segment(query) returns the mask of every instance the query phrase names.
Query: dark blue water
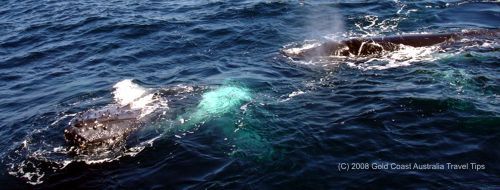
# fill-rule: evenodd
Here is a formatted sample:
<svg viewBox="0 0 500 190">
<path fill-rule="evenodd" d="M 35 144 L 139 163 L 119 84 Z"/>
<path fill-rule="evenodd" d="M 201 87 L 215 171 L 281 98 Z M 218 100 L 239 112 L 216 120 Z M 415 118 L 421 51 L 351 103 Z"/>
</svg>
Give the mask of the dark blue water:
<svg viewBox="0 0 500 190">
<path fill-rule="evenodd" d="M 273 1 L 86 1 L 64 1 L 5 0 L 0 6 L 0 185 L 5 189 L 48 188 L 101 189 L 106 188 L 155 189 L 329 189 L 339 187 L 361 188 L 376 187 L 409 188 L 500 188 L 500 98 L 500 57 L 498 39 L 475 39 L 445 50 L 423 49 L 432 53 L 410 53 L 406 59 L 396 55 L 377 60 L 367 60 L 308 63 L 290 60 L 279 53 L 285 46 L 342 37 L 387 35 L 405 33 L 437 33 L 470 29 L 494 29 L 500 27 L 500 5 L 494 2 L 440 1 L 352 1 L 348 2 L 304 1 L 277 2 Z M 131 79 L 145 88 L 156 89 L 180 84 L 216 88 L 227 83 L 236 83 L 251 89 L 254 99 L 246 109 L 250 114 L 227 114 L 203 123 L 194 133 L 162 135 L 136 154 L 116 155 L 103 163 L 91 164 L 58 150 L 67 148 L 62 132 L 75 113 L 113 103 L 113 85 L 125 79 Z M 404 170 L 382 169 L 338 171 L 339 163 L 458 164 L 476 163 L 484 165 L 484 169 Z M 227 141 L 227 132 L 242 125 L 260 136 L 266 147 L 243 148 L 239 154 L 230 154 L 238 140 Z M 176 105 L 173 109 L 180 113 L 190 109 L 199 100 L 199 96 L 186 105 Z M 142 138 L 131 138 L 140 143 Z"/>
</svg>

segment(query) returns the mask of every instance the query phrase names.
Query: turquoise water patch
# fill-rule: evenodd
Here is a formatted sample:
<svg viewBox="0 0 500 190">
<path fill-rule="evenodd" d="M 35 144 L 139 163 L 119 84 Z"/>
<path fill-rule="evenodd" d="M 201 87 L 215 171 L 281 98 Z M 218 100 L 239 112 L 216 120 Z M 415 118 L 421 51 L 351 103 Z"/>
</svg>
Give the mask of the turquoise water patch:
<svg viewBox="0 0 500 190">
<path fill-rule="evenodd" d="M 220 131 L 231 146 L 231 150 L 225 150 L 229 155 L 239 157 L 245 157 L 257 160 L 263 160 L 270 157 L 273 153 L 273 149 L 270 143 L 255 130 L 255 126 L 250 127 L 252 121 L 256 121 L 259 119 L 253 119 L 251 114 L 246 113 L 251 112 L 247 106 L 254 99 L 250 89 L 244 87 L 232 85 L 225 85 L 203 94 L 199 103 L 192 112 L 188 112 L 184 114 L 178 119 L 181 123 L 180 131 L 188 131 L 205 124 L 213 129 L 203 129 L 211 131 Z"/>
<path fill-rule="evenodd" d="M 252 100 L 252 96 L 249 89 L 241 87 L 233 86 L 223 86 L 221 87 L 203 94 L 202 99 L 192 114 L 188 116 L 189 120 L 186 124 L 191 125 L 196 124 L 212 117 L 217 117 L 230 112 L 243 105 L 243 104 Z"/>
</svg>

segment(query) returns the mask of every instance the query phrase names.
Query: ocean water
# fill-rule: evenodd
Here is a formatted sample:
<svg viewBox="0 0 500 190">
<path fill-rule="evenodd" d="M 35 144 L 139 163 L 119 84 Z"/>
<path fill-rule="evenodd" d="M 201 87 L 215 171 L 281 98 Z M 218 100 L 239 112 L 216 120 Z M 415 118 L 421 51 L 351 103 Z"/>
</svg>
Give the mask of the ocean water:
<svg viewBox="0 0 500 190">
<path fill-rule="evenodd" d="M 384 35 L 454 32 L 475 29 L 498 29 L 500 25 L 500 3 L 493 1 L 240 1 L 100 1 L 5 0 L 0 5 L 0 188 L 6 189 L 52 188 L 93 189 L 330 189 L 341 187 L 356 188 L 384 187 L 389 188 L 476 188 L 495 189 L 500 187 L 500 97 L 500 46 L 497 38 L 467 38 L 445 48 L 435 46 L 419 48 L 410 47 L 375 58 L 367 58 L 295 60 L 282 55 L 281 51 L 331 40 Z M 89 154 L 73 154 L 62 133 L 79 112 L 131 101 L 146 114 L 162 113 L 128 138 L 125 145 L 116 150 Z M 241 89 L 244 101 L 218 102 L 225 107 L 223 113 L 196 111 L 207 98 L 220 99 L 214 92 L 227 87 Z M 469 164 L 468 169 L 376 169 L 373 164 Z M 154 107 L 147 107 L 152 103 L 136 98 L 146 97 L 162 89 L 177 89 Z M 340 170 L 341 164 L 356 164 L 370 168 Z M 184 124 L 194 115 L 202 117 L 195 122 Z M 476 170 L 470 167 L 470 162 L 485 166 Z M 189 124 L 189 130 L 175 130 Z"/>
</svg>

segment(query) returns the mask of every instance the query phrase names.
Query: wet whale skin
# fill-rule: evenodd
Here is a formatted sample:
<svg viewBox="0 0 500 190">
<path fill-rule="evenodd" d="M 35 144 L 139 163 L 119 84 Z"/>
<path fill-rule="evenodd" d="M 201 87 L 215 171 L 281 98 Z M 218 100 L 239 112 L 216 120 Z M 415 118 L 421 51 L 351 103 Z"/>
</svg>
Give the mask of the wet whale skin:
<svg viewBox="0 0 500 190">
<path fill-rule="evenodd" d="M 79 114 L 77 116 L 71 123 L 73 124 L 64 131 L 65 138 L 70 144 L 78 146 L 81 148 L 85 148 L 93 146 L 106 145 L 111 145 L 123 139 L 131 132 L 137 129 L 142 124 L 142 120 L 139 117 L 142 110 L 134 110 L 129 108 L 129 106 L 109 105 L 105 107 L 97 110 L 92 109 Z"/>
</svg>

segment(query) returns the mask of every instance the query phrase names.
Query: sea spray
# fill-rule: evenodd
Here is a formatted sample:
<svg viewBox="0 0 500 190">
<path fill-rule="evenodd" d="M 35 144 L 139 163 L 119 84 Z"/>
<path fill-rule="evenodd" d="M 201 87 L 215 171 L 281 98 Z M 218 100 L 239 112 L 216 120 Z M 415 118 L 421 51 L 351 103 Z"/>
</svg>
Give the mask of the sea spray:
<svg viewBox="0 0 500 190">
<path fill-rule="evenodd" d="M 305 23 L 305 32 L 306 38 L 318 39 L 319 38 L 328 38 L 332 40 L 338 40 L 341 34 L 345 33 L 345 26 L 343 17 L 340 13 L 338 9 L 332 7 L 328 7 L 323 4 L 312 3 L 304 9 L 308 12 L 303 19 Z"/>
</svg>

